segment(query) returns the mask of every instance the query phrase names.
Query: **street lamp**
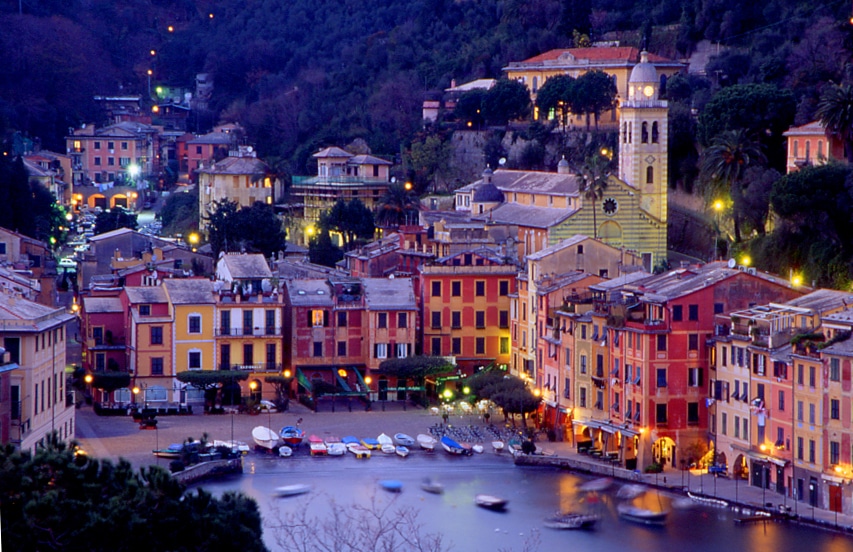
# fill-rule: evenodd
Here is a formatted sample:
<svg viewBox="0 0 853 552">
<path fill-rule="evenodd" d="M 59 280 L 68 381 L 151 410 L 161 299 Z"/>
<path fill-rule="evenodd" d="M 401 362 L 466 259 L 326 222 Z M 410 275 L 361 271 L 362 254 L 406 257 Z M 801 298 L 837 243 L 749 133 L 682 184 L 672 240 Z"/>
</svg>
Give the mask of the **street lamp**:
<svg viewBox="0 0 853 552">
<path fill-rule="evenodd" d="M 713 208 L 715 212 L 715 224 L 716 228 L 715 237 L 715 245 L 713 257 L 715 261 L 719 256 L 719 248 L 720 226 L 720 214 L 723 208 L 723 203 L 720 199 L 713 202 Z"/>
<path fill-rule="evenodd" d="M 198 234 L 194 232 L 193 232 L 188 235 L 188 241 L 191 246 L 193 252 L 194 251 L 195 252 L 200 239 Z"/>
</svg>

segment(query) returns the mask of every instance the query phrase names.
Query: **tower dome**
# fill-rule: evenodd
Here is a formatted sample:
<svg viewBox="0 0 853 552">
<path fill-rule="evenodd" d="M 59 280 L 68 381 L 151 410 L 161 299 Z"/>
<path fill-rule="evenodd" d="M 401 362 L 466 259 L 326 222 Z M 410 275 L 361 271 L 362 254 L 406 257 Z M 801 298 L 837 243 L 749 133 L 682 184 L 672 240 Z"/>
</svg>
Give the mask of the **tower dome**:
<svg viewBox="0 0 853 552">
<path fill-rule="evenodd" d="M 657 99 L 659 81 L 657 71 L 655 67 L 648 59 L 648 52 L 644 51 L 640 54 L 641 58 L 640 61 L 632 70 L 629 79 L 629 99 L 644 100 Z"/>
</svg>

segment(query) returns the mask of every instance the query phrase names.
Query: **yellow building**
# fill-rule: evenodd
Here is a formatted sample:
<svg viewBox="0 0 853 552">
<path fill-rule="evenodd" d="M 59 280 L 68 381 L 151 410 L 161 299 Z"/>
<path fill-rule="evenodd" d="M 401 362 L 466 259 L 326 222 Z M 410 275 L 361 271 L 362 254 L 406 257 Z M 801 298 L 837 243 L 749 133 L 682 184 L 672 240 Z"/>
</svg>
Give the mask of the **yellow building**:
<svg viewBox="0 0 853 552">
<path fill-rule="evenodd" d="M 215 325 L 215 301 L 212 282 L 205 279 L 166 279 L 163 284 L 169 304 L 171 317 L 174 321 L 172 328 L 172 340 L 173 344 L 171 361 L 176 374 L 187 370 L 216 370 L 214 329 Z M 201 395 L 189 397 L 187 399 L 199 399 Z M 189 390 L 190 394 L 198 392 Z"/>
<path fill-rule="evenodd" d="M 555 49 L 519 62 L 512 62 L 503 69 L 508 78 L 517 80 L 527 85 L 531 93 L 531 99 L 535 102 L 537 92 L 550 77 L 558 75 L 569 75 L 576 78 L 590 71 L 596 70 L 605 72 L 614 79 L 618 99 L 629 98 L 629 78 L 634 67 L 641 62 L 641 52 L 635 47 L 594 47 L 589 48 Z M 665 89 L 667 79 L 684 69 L 685 64 L 649 53 L 648 60 L 660 75 L 658 86 Z M 603 125 L 615 126 L 619 117 L 618 110 L 602 113 L 600 120 Z M 570 124 L 583 127 L 586 123 L 585 117 L 571 117 Z M 539 118 L 540 114 L 534 113 L 535 118 Z"/>
</svg>

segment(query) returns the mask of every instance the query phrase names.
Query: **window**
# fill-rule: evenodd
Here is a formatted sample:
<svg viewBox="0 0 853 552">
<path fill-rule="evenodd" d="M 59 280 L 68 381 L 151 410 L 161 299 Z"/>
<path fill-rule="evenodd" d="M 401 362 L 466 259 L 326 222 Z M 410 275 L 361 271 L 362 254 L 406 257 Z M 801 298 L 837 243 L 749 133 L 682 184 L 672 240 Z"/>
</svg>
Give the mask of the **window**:
<svg viewBox="0 0 853 552">
<path fill-rule="evenodd" d="M 835 441 L 830 441 L 830 465 L 837 465 L 840 460 L 840 443 Z"/>
<path fill-rule="evenodd" d="M 346 356 L 347 354 L 347 345 L 346 341 L 338 341 L 337 344 L 337 355 L 340 356 Z"/>
<path fill-rule="evenodd" d="M 378 343 L 374 345 L 375 351 L 375 355 L 374 353 L 375 358 L 380 359 L 386 359 L 388 356 L 388 344 L 384 343 Z"/>
<path fill-rule="evenodd" d="M 809 424 L 814 425 L 816 420 L 816 407 L 814 403 L 809 403 Z"/>
<path fill-rule="evenodd" d="M 564 390 L 563 394 L 564 398 L 568 399 L 572 398 L 570 396 L 571 383 L 570 378 L 565 378 L 564 383 Z"/>
<path fill-rule="evenodd" d="M 656 370 L 657 378 L 657 388 L 667 388 L 666 372 L 666 368 L 659 368 Z"/>
<path fill-rule="evenodd" d="M 201 334 L 201 315 L 189 315 L 188 321 L 189 333 L 194 334 Z"/>
<path fill-rule="evenodd" d="M 202 370 L 201 355 L 201 351 L 190 351 L 188 354 L 188 370 Z"/>
<path fill-rule="evenodd" d="M 243 335 L 253 335 L 253 311 L 250 309 L 245 309 L 242 311 L 243 319 Z"/>
<path fill-rule="evenodd" d="M 456 329 L 461 328 L 461 311 L 451 311 L 451 327 Z"/>
<path fill-rule="evenodd" d="M 230 322 L 230 311 L 226 310 L 220 311 L 220 335 L 230 335 L 231 331 Z"/>
<path fill-rule="evenodd" d="M 727 413 L 723 412 L 721 418 L 721 432 L 723 435 L 727 435 Z"/>
<path fill-rule="evenodd" d="M 813 366 L 809 366 L 809 387 L 811 388 L 815 388 L 816 380 L 816 374 L 815 367 Z"/>
<path fill-rule="evenodd" d="M 734 416 L 734 437 L 736 438 L 740 438 L 740 417 L 738 416 Z"/>
<path fill-rule="evenodd" d="M 814 464 L 816 455 L 815 456 L 816 448 L 816 444 L 815 440 L 814 440 L 809 439 L 809 455 L 808 462 Z"/>
<path fill-rule="evenodd" d="M 699 317 L 699 309 L 698 305 L 693 304 L 688 306 L 688 321 L 698 321 Z"/>
<path fill-rule="evenodd" d="M 163 357 L 155 357 L 151 359 L 151 375 L 163 375 Z"/>
<path fill-rule="evenodd" d="M 442 353 L 441 348 L 441 338 L 437 337 L 433 337 L 431 340 L 431 354 L 434 356 L 441 356 Z"/>
<path fill-rule="evenodd" d="M 798 385 L 803 386 L 804 384 L 804 368 L 802 364 L 798 364 L 797 369 L 797 381 Z"/>
<path fill-rule="evenodd" d="M 323 355 L 323 351 L 322 342 L 316 341 L 318 342 L 313 342 L 313 356 L 316 357 L 322 357 Z"/>
<path fill-rule="evenodd" d="M 108 141 L 107 144 L 107 149 L 112 150 L 116 149 L 113 141 Z"/>
<path fill-rule="evenodd" d="M 646 169 L 646 183 L 649 184 L 653 184 L 654 182 L 654 170 L 653 166 L 648 166 Z"/>
<path fill-rule="evenodd" d="M 830 399 L 830 418 L 833 420 L 840 420 L 840 401 L 837 399 Z"/>
<path fill-rule="evenodd" d="M 693 387 L 701 387 L 703 384 L 703 368 L 688 368 L 688 386 Z"/>
<path fill-rule="evenodd" d="M 128 143 L 127 141 L 123 141 L 119 144 L 121 144 L 121 149 L 124 150 L 128 150 Z"/>
<path fill-rule="evenodd" d="M 398 328 L 407 328 L 408 326 L 408 318 L 407 313 L 403 312 L 399 312 L 397 318 L 397 324 Z"/>
<path fill-rule="evenodd" d="M 278 371 L 277 361 L 277 352 L 276 354 L 277 347 L 275 343 L 268 343 L 266 346 L 266 355 L 267 371 Z"/>
<path fill-rule="evenodd" d="M 396 358 L 406 358 L 408 355 L 408 343 L 397 343 L 396 346 Z"/>
<path fill-rule="evenodd" d="M 499 281 L 499 295 L 501 296 L 505 296 L 509 295 L 509 281 L 504 280 L 500 280 L 502 281 Z"/>
<path fill-rule="evenodd" d="M 694 351 L 698 350 L 698 334 L 689 334 L 688 337 L 688 349 L 692 351 Z"/>
<path fill-rule="evenodd" d="M 103 353 L 97 353 L 95 356 L 95 365 L 96 371 L 104 371 L 106 367 L 106 355 Z"/>
<path fill-rule="evenodd" d="M 667 424 L 667 404 L 656 404 L 656 424 Z"/>
<path fill-rule="evenodd" d="M 485 296 L 485 281 L 476 281 L 475 284 L 475 295 L 478 296 Z"/>
<path fill-rule="evenodd" d="M 456 297 L 462 296 L 461 295 L 461 282 L 459 281 L 455 281 L 451 282 L 451 296 Z"/>
<path fill-rule="evenodd" d="M 802 461 L 804 457 L 803 453 L 804 445 L 804 440 L 802 437 L 798 437 L 797 440 L 797 458 Z"/>
<path fill-rule="evenodd" d="M 568 346 L 564 349 L 565 361 L 565 366 L 568 368 L 572 367 L 571 366 L 571 350 Z"/>
<path fill-rule="evenodd" d="M 672 317 L 673 321 L 681 321 L 682 319 L 683 313 L 683 309 L 682 305 L 674 305 L 673 308 L 672 313 Z"/>
<path fill-rule="evenodd" d="M 340 327 L 346 327 L 347 325 L 347 312 L 345 311 L 338 311 L 337 316 L 337 326 Z"/>
<path fill-rule="evenodd" d="M 803 401 L 797 401 L 797 420 L 801 422 L 804 420 L 804 405 Z"/>
<path fill-rule="evenodd" d="M 780 412 L 785 410 L 785 392 L 781 390 L 778 393 L 778 397 L 777 408 Z"/>
<path fill-rule="evenodd" d="M 480 329 L 485 328 L 485 311 L 475 311 L 475 322 L 476 328 Z"/>
<path fill-rule="evenodd" d="M 657 351 L 666 351 L 667 349 L 667 342 L 666 335 L 664 334 L 661 334 L 657 335 Z"/>
<path fill-rule="evenodd" d="M 587 356 L 582 354 L 580 357 L 580 373 L 582 374 L 586 374 L 587 372 Z"/>
<path fill-rule="evenodd" d="M 688 425 L 697 425 L 699 422 L 699 402 L 689 402 L 687 405 L 687 419 Z"/>
<path fill-rule="evenodd" d="M 142 316 L 150 316 L 151 312 L 151 306 L 149 305 L 140 305 L 139 308 L 139 315 Z"/>
<path fill-rule="evenodd" d="M 580 407 L 584 408 L 587 407 L 587 390 L 584 386 L 579 389 L 579 403 Z"/>
<path fill-rule="evenodd" d="M 266 335 L 275 335 L 275 310 L 269 310 L 265 310 L 265 325 Z"/>
<path fill-rule="evenodd" d="M 836 382 L 840 381 L 840 363 L 838 358 L 830 358 L 830 380 Z"/>
<path fill-rule="evenodd" d="M 457 355 L 461 355 L 461 338 L 457 337 L 453 337 L 451 340 L 451 345 L 452 353 L 450 354 Z"/>
<path fill-rule="evenodd" d="M 430 313 L 431 315 L 431 327 L 434 329 L 441 329 L 441 313 L 435 311 Z"/>
<path fill-rule="evenodd" d="M 628 384 L 632 383 L 633 379 L 633 368 L 631 364 L 626 364 L 625 367 L 625 383 Z"/>
<path fill-rule="evenodd" d="M 380 328 L 387 328 L 387 313 L 383 312 L 379 312 L 381 313 L 378 313 L 377 323 L 377 327 Z"/>
<path fill-rule="evenodd" d="M 441 282 L 439 281 L 433 281 L 431 284 L 431 295 L 434 297 L 440 297 L 441 295 Z"/>
<path fill-rule="evenodd" d="M 634 382 L 632 382 L 636 385 L 640 385 L 641 382 L 642 372 L 641 366 L 637 365 L 635 368 L 635 375 Z"/>
<path fill-rule="evenodd" d="M 509 312 L 505 310 L 501 310 L 499 313 L 499 328 L 505 329 L 509 327 Z"/>
<path fill-rule="evenodd" d="M 500 337 L 499 344 L 499 354 L 509 354 L 510 350 L 510 345 L 508 337 Z"/>
<path fill-rule="evenodd" d="M 480 355 L 485 355 L 485 337 L 477 337 L 475 340 L 475 354 Z"/>
<path fill-rule="evenodd" d="M 163 345 L 163 326 L 152 326 L 150 329 L 150 343 L 153 345 Z"/>
<path fill-rule="evenodd" d="M 318 310 L 310 310 L 308 318 L 309 327 L 323 327 L 328 326 L 328 311 L 321 310 L 317 309 Z"/>
</svg>

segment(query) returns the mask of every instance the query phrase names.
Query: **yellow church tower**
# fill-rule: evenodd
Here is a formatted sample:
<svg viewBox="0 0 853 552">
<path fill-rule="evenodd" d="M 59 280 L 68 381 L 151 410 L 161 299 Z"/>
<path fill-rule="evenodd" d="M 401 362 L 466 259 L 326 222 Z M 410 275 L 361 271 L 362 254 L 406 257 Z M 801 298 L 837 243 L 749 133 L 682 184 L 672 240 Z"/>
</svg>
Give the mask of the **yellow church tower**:
<svg viewBox="0 0 853 552">
<path fill-rule="evenodd" d="M 648 60 L 648 53 L 644 51 L 641 55 L 641 61 L 633 69 L 629 78 L 628 97 L 621 105 L 619 172 L 619 178 L 640 192 L 640 208 L 665 228 L 667 219 L 668 165 L 668 102 L 659 98 L 661 83 L 655 68 Z"/>
</svg>

